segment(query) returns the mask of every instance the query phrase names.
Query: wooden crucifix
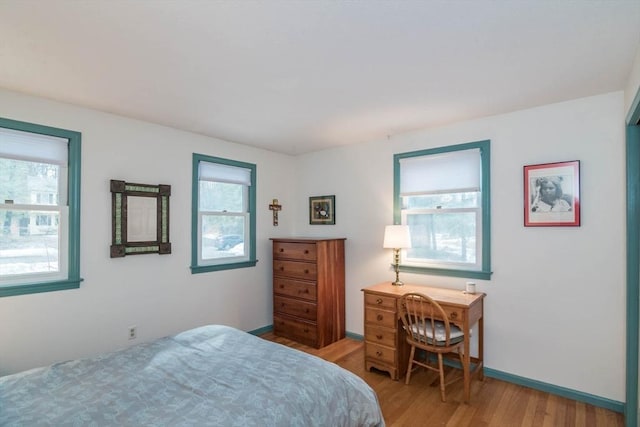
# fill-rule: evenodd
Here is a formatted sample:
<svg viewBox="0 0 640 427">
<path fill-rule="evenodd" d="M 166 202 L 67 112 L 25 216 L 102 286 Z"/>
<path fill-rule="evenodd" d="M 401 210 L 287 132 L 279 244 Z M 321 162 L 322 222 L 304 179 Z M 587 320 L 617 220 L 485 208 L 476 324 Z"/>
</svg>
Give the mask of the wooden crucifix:
<svg viewBox="0 0 640 427">
<path fill-rule="evenodd" d="M 269 210 L 273 210 L 273 224 L 274 226 L 278 226 L 278 211 L 282 210 L 282 205 L 278 204 L 278 199 L 273 199 L 271 204 L 269 206 Z"/>
</svg>

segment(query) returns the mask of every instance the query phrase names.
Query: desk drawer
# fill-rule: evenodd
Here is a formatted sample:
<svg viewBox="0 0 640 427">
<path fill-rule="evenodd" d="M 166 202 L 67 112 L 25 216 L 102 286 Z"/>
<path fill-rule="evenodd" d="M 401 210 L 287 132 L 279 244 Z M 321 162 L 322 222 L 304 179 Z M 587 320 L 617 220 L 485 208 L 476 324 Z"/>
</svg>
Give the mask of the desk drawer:
<svg viewBox="0 0 640 427">
<path fill-rule="evenodd" d="M 385 328 L 376 326 L 365 325 L 365 340 L 369 342 L 383 345 L 391 347 L 395 347 L 396 337 L 396 331 L 392 329 Z"/>
<path fill-rule="evenodd" d="M 372 325 L 381 326 L 396 329 L 396 313 L 392 311 L 382 310 L 376 308 L 372 308 L 368 306 L 365 309 L 365 322 Z"/>
<path fill-rule="evenodd" d="M 308 320 L 315 321 L 316 319 L 317 308 L 316 304 L 280 296 L 274 296 L 274 312 L 281 313 L 303 318 Z"/>
<path fill-rule="evenodd" d="M 463 324 L 464 318 L 464 310 L 461 309 L 456 307 L 444 306 L 443 308 L 447 316 L 450 321 L 455 323 L 459 326 Z"/>
<path fill-rule="evenodd" d="M 365 305 L 374 307 L 373 306 L 389 310 L 396 311 L 396 303 L 397 299 L 393 297 L 387 296 L 376 295 L 376 294 L 365 293 Z"/>
<path fill-rule="evenodd" d="M 458 307 L 453 306 L 441 305 L 449 321 L 453 322 L 459 325 L 463 324 L 464 320 L 464 310 Z M 400 298 L 397 302 L 397 307 L 398 313 L 402 313 L 401 301 Z"/>
<path fill-rule="evenodd" d="M 367 342 L 365 346 L 365 355 L 367 359 L 374 359 L 381 362 L 392 365 L 395 365 L 396 354 L 396 350 L 392 347 L 388 347 Z"/>
</svg>

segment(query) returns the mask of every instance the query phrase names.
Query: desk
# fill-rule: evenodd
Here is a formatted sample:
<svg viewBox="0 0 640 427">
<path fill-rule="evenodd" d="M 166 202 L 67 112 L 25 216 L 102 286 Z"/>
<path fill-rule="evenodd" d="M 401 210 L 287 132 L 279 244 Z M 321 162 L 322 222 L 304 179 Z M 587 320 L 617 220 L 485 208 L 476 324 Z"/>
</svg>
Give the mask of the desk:
<svg viewBox="0 0 640 427">
<path fill-rule="evenodd" d="M 365 325 L 365 368 L 368 372 L 372 368 L 388 372 L 392 379 L 397 380 L 406 374 L 410 347 L 406 341 L 399 314 L 399 300 L 405 294 L 411 292 L 426 294 L 441 305 L 450 321 L 465 331 L 463 362 L 470 368 L 464 378 L 464 391 L 465 401 L 469 401 L 471 378 L 477 373 L 482 380 L 483 375 L 483 303 L 485 293 L 467 294 L 459 290 L 414 285 L 394 286 L 389 282 L 384 282 L 362 289 L 364 293 Z M 470 357 L 470 330 L 477 322 L 478 357 Z"/>
</svg>

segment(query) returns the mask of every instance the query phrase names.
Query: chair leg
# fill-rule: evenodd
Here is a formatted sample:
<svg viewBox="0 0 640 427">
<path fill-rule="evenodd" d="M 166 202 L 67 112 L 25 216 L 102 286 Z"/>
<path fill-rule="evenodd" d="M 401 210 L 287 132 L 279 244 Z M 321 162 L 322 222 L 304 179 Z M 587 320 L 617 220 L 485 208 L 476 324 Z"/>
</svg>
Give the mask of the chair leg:
<svg viewBox="0 0 640 427">
<path fill-rule="evenodd" d="M 416 347 L 412 345 L 411 347 L 406 377 L 405 382 L 406 385 L 409 385 L 413 365 L 413 361 Z"/>
<path fill-rule="evenodd" d="M 443 364 L 443 357 L 441 353 L 438 353 L 439 374 L 440 378 L 440 386 L 441 398 L 442 402 L 446 402 L 445 391 L 444 371 Z"/>
</svg>

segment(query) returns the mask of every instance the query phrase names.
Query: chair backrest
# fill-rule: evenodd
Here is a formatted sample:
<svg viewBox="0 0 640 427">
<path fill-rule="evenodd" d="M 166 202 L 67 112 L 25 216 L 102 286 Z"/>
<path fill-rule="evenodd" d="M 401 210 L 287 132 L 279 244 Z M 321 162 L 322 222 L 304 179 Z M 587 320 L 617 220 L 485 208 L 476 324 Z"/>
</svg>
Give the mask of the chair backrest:
<svg viewBox="0 0 640 427">
<path fill-rule="evenodd" d="M 459 341 L 459 339 L 452 340 L 450 323 L 443 308 L 434 300 L 426 295 L 418 293 L 407 293 L 400 298 L 400 313 L 405 332 L 409 341 L 420 346 L 447 347 Z"/>
</svg>

